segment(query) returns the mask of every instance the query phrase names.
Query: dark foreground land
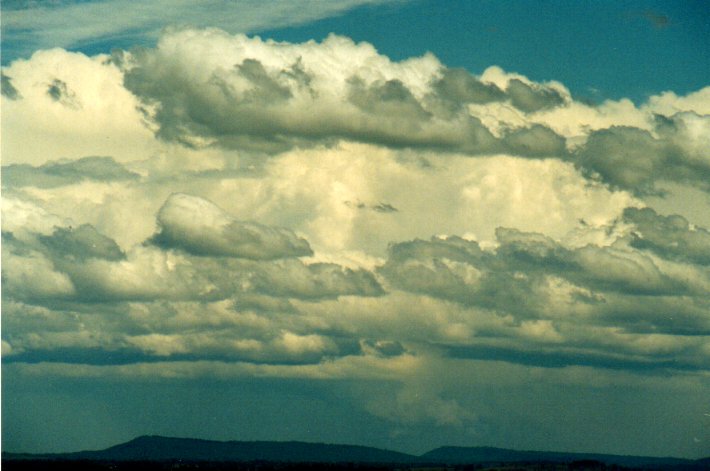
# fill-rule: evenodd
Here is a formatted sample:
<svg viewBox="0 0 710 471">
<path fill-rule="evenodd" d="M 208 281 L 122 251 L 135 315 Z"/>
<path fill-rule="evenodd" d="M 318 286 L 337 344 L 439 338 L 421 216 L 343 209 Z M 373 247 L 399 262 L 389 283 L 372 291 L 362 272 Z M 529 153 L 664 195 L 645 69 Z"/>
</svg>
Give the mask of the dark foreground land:
<svg viewBox="0 0 710 471">
<path fill-rule="evenodd" d="M 145 436 L 101 450 L 39 455 L 2 453 L 2 467 L 4 471 L 25 470 L 71 471 L 108 470 L 194 470 L 281 471 L 311 470 L 320 471 L 348 470 L 359 471 L 420 471 L 517 470 L 534 471 L 601 470 L 660 470 L 691 471 L 710 470 L 710 458 L 695 460 L 673 458 L 513 450 L 488 447 L 441 447 L 419 456 L 394 451 L 361 446 L 298 442 L 262 442 L 218 441 L 152 436 Z"/>
<path fill-rule="evenodd" d="M 391 463 L 384 464 L 362 463 L 320 463 L 316 462 L 296 463 L 270 462 L 220 462 L 202 461 L 198 462 L 172 461 L 115 461 L 28 459 L 3 459 L 2 468 L 6 471 L 37 471 L 41 470 L 54 471 L 163 471 L 172 470 L 195 471 L 199 470 L 212 471 L 298 471 L 302 470 L 325 471 L 347 470 L 358 471 L 519 471 L 580 471 L 584 470 L 603 471 L 660 470 L 692 471 L 701 470 L 710 470 L 710 467 L 699 463 L 666 467 L 630 467 L 615 465 L 609 465 L 593 460 L 583 460 L 566 463 L 543 463 L 436 464 L 408 463 L 397 464 Z"/>
<path fill-rule="evenodd" d="M 247 463 L 239 462 L 204 462 L 126 461 L 116 462 L 112 461 L 66 460 L 3 460 L 1 467 L 7 471 L 37 471 L 41 470 L 56 471 L 118 471 L 179 470 L 190 471 L 197 470 L 220 471 L 224 470 L 243 471 L 297 471 L 302 470 L 325 471 L 347 470 L 358 471 L 471 471 L 475 470 L 488 471 L 498 470 L 503 471 L 524 471 L 613 470 L 631 470 L 643 468 L 631 468 L 614 465 L 609 466 L 595 461 L 583 461 L 568 463 L 503 463 L 496 465 L 486 465 L 476 464 L 460 465 L 384 464 L 380 465 L 367 463 L 284 463 L 262 462 Z M 673 469 L 691 470 L 708 468 L 681 467 Z"/>
</svg>

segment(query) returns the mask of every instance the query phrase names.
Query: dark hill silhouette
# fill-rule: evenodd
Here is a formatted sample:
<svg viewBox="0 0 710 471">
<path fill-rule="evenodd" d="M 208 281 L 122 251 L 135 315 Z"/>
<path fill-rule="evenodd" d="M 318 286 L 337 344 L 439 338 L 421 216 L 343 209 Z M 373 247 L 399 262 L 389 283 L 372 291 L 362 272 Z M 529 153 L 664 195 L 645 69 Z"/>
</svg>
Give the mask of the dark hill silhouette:
<svg viewBox="0 0 710 471">
<path fill-rule="evenodd" d="M 172 438 L 157 436 L 142 436 L 127 442 L 102 450 L 55 454 L 24 454 L 2 453 L 3 463 L 23 461 L 41 461 L 150 462 L 254 462 L 311 463 L 348 463 L 396 465 L 405 464 L 421 466 L 431 464 L 451 465 L 470 464 L 537 463 L 564 463 L 597 462 L 609 466 L 619 466 L 644 469 L 710 470 L 710 458 L 695 460 L 671 458 L 610 455 L 606 454 L 523 451 L 489 447 L 441 447 L 418 456 L 387 450 L 362 446 L 296 442 L 252 441 L 218 441 L 183 438 Z"/>
<path fill-rule="evenodd" d="M 416 457 L 402 453 L 363 446 L 323 444 L 299 442 L 281 442 L 259 441 L 250 442 L 236 441 L 218 441 L 183 438 L 172 438 L 157 436 L 142 436 L 130 441 L 103 450 L 49 455 L 34 455 L 44 459 L 48 458 L 78 460 L 111 461 L 217 461 L 228 462 L 263 461 L 328 463 L 333 462 L 382 463 L 406 463 L 416 461 Z"/>
<path fill-rule="evenodd" d="M 655 457 L 633 456 L 587 453 L 554 452 L 544 451 L 523 451 L 489 447 L 441 447 L 423 454 L 420 458 L 430 462 L 457 464 L 468 463 L 504 463 L 525 462 L 529 463 L 538 462 L 567 463 L 583 461 L 594 461 L 606 464 L 637 468 L 691 466 L 695 469 L 702 464 L 703 459 L 697 461 L 679 458 L 667 457 Z"/>
</svg>

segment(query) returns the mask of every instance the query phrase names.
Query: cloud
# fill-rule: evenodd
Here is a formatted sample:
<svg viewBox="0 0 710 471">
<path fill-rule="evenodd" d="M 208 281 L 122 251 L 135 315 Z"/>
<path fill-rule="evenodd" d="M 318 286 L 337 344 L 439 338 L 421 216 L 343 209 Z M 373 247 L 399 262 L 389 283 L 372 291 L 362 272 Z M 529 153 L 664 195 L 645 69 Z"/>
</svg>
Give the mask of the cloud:
<svg viewBox="0 0 710 471">
<path fill-rule="evenodd" d="M 14 187 L 33 186 L 47 188 L 75 184 L 87 180 L 101 181 L 105 182 L 114 181 L 127 181 L 139 179 L 139 175 L 130 171 L 110 157 L 86 157 L 75 160 L 57 161 L 48 162 L 36 167 L 26 164 L 13 164 L 2 167 L 2 182 L 4 187 Z"/>
<path fill-rule="evenodd" d="M 540 319 L 555 318 L 571 307 L 561 308 L 558 314 L 556 306 L 567 296 L 580 321 L 586 323 L 589 315 L 597 315 L 602 324 L 625 325 L 632 330 L 638 329 L 674 332 L 706 331 L 708 326 L 698 312 L 688 308 L 694 303 L 707 304 L 704 294 L 710 285 L 710 278 L 703 266 L 685 265 L 668 264 L 639 248 L 649 248 L 638 243 L 638 235 L 632 242 L 634 248 L 621 245 L 602 247 L 591 245 L 570 249 L 542 235 L 501 228 L 497 232 L 499 245 L 494 251 L 481 249 L 476 242 L 453 237 L 393 244 L 387 261 L 379 271 L 393 287 L 492 311 L 504 315 L 510 314 L 521 319 Z M 679 314 L 671 324 L 665 317 L 669 310 Z M 630 208 L 625 214 L 632 216 L 644 213 Z M 657 314 L 652 313 L 660 305 L 665 307 Z"/>
<path fill-rule="evenodd" d="M 588 177 L 641 196 L 658 194 L 667 182 L 688 184 L 707 192 L 708 164 L 704 150 L 708 145 L 707 93 L 701 90 L 680 98 L 668 91 L 637 107 L 629 100 L 607 101 L 595 107 L 574 100 L 564 85 L 555 82 L 539 83 L 492 66 L 479 77 L 460 69 L 449 69 L 430 54 L 398 62 L 378 53 L 373 46 L 333 35 L 321 43 L 289 44 L 230 34 L 214 29 L 202 30 L 183 28 L 166 31 L 155 48 L 90 57 L 60 50 L 38 51 L 29 61 L 16 61 L 3 71 L 21 99 L 4 98 L 4 106 L 16 119 L 3 121 L 5 163 L 38 163 L 87 155 L 111 155 L 121 162 L 172 154 L 193 164 L 213 165 L 217 158 L 230 167 L 250 159 L 260 165 L 259 156 L 292 150 L 337 146 L 347 141 L 397 149 L 482 156 L 507 155 L 572 162 Z M 211 153 L 212 163 L 191 157 Z M 40 141 L 29 137 L 38 133 L 46 137 Z"/>
<path fill-rule="evenodd" d="M 657 211 L 647 207 L 668 183 L 707 191 L 707 89 L 681 97 L 666 92 L 638 107 L 626 99 L 593 105 L 577 102 L 561 83 L 538 83 L 493 66 L 480 76 L 444 66 L 432 55 L 396 62 L 377 52 L 373 46 L 333 35 L 321 43 L 288 44 L 211 30 L 183 28 L 167 31 L 156 47 L 91 57 L 54 48 L 4 68 L 3 125 L 3 337 L 16 371 L 92 377 L 229 378 L 237 377 L 371 379 L 389 393 L 378 401 L 367 391 L 356 401 L 366 410 L 385 421 L 462 429 L 479 425 L 482 409 L 464 392 L 484 374 L 496 387 L 520 373 L 562 384 L 570 373 L 628 379 L 630 385 L 666 374 L 696 377 L 708 368 L 708 233 L 674 203 Z M 511 378 L 491 379 L 504 368 Z"/>
<path fill-rule="evenodd" d="M 19 244 L 14 244 L 4 237 L 2 252 L 3 262 L 2 273 L 3 298 L 14 297 L 18 299 L 24 299 L 40 301 L 50 299 L 60 299 L 75 296 L 75 288 L 71 280 L 66 274 L 56 270 L 51 261 L 40 252 L 26 248 Z"/>
<path fill-rule="evenodd" d="M 503 101 L 505 100 L 505 94 L 496 84 L 482 81 L 464 69 L 458 68 L 445 68 L 442 72 L 441 77 L 432 84 L 437 96 L 447 103 L 454 109 L 458 109 L 464 105 L 470 103 L 485 103 Z"/>
<path fill-rule="evenodd" d="M 674 150 L 653 137 L 648 131 L 625 127 L 613 127 L 592 133 L 587 142 L 580 152 L 580 166 L 597 174 L 605 181 L 616 187 L 629 188 L 641 193 L 647 193 L 652 191 L 659 172 L 667 166 L 667 162 L 673 158 Z"/>
<path fill-rule="evenodd" d="M 58 79 L 54 79 L 47 89 L 47 93 L 52 100 L 70 108 L 79 109 L 82 107 L 81 103 L 77 100 L 76 94 L 68 88 L 66 83 Z"/>
<path fill-rule="evenodd" d="M 1 84 L 0 88 L 2 95 L 6 97 L 11 100 L 16 100 L 22 97 L 14 86 L 13 86 L 11 78 L 4 74 L 1 74 Z"/>
<path fill-rule="evenodd" d="M 623 217 L 624 221 L 634 224 L 636 230 L 630 234 L 631 240 L 630 245 L 635 248 L 649 250 L 664 258 L 689 263 L 694 263 L 704 265 L 710 265 L 710 233 L 707 229 L 700 227 L 691 227 L 686 219 L 678 215 L 663 216 L 658 214 L 651 208 L 638 209 L 634 208 L 629 208 L 624 211 Z"/>
<path fill-rule="evenodd" d="M 343 295 L 378 296 L 384 294 L 383 289 L 370 272 L 360 269 L 354 270 L 330 263 L 316 263 L 305 265 L 299 262 L 284 261 L 268 265 L 262 265 L 249 279 L 249 285 L 258 292 L 272 296 L 289 297 L 295 297 L 303 299 L 335 297 Z"/>
<path fill-rule="evenodd" d="M 507 93 L 459 69 L 450 71 L 430 55 L 397 63 L 381 55 L 368 43 L 355 44 L 349 39 L 332 35 L 321 43 L 286 44 L 238 35 L 231 36 L 217 30 L 181 30 L 164 35 L 156 48 L 135 52 L 126 71 L 126 86 L 154 111 L 153 117 L 160 138 L 198 147 L 215 144 L 228 148 L 238 148 L 275 153 L 294 147 L 333 142 L 342 139 L 384 145 L 395 148 L 407 147 L 426 148 L 482 154 L 506 151 L 516 154 L 540 156 L 545 152 L 559 153 L 564 149 L 554 131 L 539 123 L 530 130 L 545 143 L 529 149 L 535 139 L 514 134 L 508 143 L 498 141 L 476 116 L 469 113 L 463 104 L 507 100 L 526 113 L 561 105 L 565 101 L 555 89 L 513 79 Z"/>
<path fill-rule="evenodd" d="M 671 116 L 655 115 L 653 128 L 649 130 L 618 126 L 594 131 L 589 136 L 584 146 L 580 147 L 576 154 L 576 163 L 584 170 L 598 176 L 612 186 L 628 189 L 638 194 L 646 194 L 658 191 L 656 184 L 663 181 L 673 181 L 689 184 L 705 191 L 710 191 L 707 183 L 710 173 L 710 161 L 703 149 L 708 143 L 703 131 L 710 129 L 710 117 L 699 115 L 693 112 L 681 112 Z"/>
<path fill-rule="evenodd" d="M 503 147 L 509 154 L 530 157 L 543 158 L 553 156 L 562 156 L 566 154 L 566 143 L 565 139 L 547 127 L 539 124 L 534 124 L 529 127 L 517 128 L 507 133 L 503 138 Z"/>
<path fill-rule="evenodd" d="M 268 227 L 255 223 L 237 221 L 211 202 L 198 197 L 184 194 L 172 194 L 158 212 L 157 219 L 159 231 L 150 241 L 155 244 L 162 247 L 180 248 L 194 255 L 215 256 L 226 256 L 250 259 L 264 260 L 311 255 L 312 251 L 306 241 L 285 229 Z"/>
<path fill-rule="evenodd" d="M 146 127 L 138 101 L 123 85 L 123 73 L 104 55 L 92 57 L 55 48 L 35 52 L 30 59 L 16 61 L 3 69 L 3 74 L 12 78 L 13 97 L 2 94 L 3 113 L 14 118 L 2 120 L 2 144 L 3 164 L 28 164 L 36 166 L 61 159 L 75 159 L 87 156 L 110 156 L 119 163 L 147 157 L 157 150 L 151 130 Z"/>
<path fill-rule="evenodd" d="M 75 229 L 71 228 L 56 228 L 51 236 L 39 236 L 39 240 L 57 257 L 67 257 L 82 260 L 89 258 L 97 258 L 115 261 L 125 259 L 125 255 L 116 242 L 100 233 L 92 226 L 85 224 Z"/>
<path fill-rule="evenodd" d="M 278 298 L 323 299 L 348 295 L 365 296 L 379 296 L 385 293 L 373 275 L 365 269 L 350 269 L 334 263 L 307 263 L 291 258 L 312 254 L 307 242 L 285 229 L 277 229 L 254 223 L 242 223 L 235 220 L 209 201 L 184 194 L 173 194 L 157 214 L 161 231 L 148 244 L 138 245 L 124 251 L 117 243 L 88 224 L 72 227 L 55 226 L 51 229 L 41 225 L 32 230 L 6 226 L 3 234 L 5 263 L 3 269 L 4 297 L 42 305 L 53 302 L 104 303 L 200 300 L 205 302 L 258 294 Z M 25 207 L 9 206 L 4 217 L 21 214 Z M 35 269 L 45 270 L 45 275 L 36 278 L 41 285 L 33 286 L 32 277 Z"/>
<path fill-rule="evenodd" d="M 183 24 L 188 17 L 191 25 L 200 27 L 211 26 L 220 27 L 234 33 L 239 32 L 243 33 L 301 24 L 341 14 L 360 5 L 385 2 L 374 0 L 342 0 L 331 2 L 316 2 L 300 1 L 287 3 L 246 1 L 226 8 L 223 2 L 213 0 L 202 2 L 198 5 L 184 1 L 156 1 L 138 8 L 127 0 L 100 0 L 96 1 L 68 1 L 44 3 L 28 2 L 4 5 L 2 32 L 7 47 L 4 55 L 11 60 L 29 55 L 35 50 L 53 47 L 74 48 L 80 47 L 87 48 L 102 46 L 107 42 L 124 45 L 145 44 L 154 41 L 166 25 Z"/>
<path fill-rule="evenodd" d="M 537 84 L 528 84 L 516 78 L 509 81 L 505 92 L 510 96 L 512 105 L 525 112 L 530 113 L 562 105 L 564 103 L 564 99 L 558 91 L 554 89 L 541 86 Z"/>
</svg>

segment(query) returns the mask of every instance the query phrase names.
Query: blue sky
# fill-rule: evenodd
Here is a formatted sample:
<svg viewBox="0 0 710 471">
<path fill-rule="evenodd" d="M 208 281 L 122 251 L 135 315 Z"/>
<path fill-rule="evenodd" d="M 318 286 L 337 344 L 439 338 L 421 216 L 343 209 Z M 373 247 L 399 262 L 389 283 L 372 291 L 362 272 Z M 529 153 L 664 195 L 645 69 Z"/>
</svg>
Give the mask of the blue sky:
<svg viewBox="0 0 710 471">
<path fill-rule="evenodd" d="M 710 456 L 710 350 L 710 147 L 709 20 L 703 2 L 323 1 L 104 1 L 2 2 L 2 447 L 7 451 L 48 452 L 103 448 L 146 434 L 216 439 L 329 441 L 420 453 L 444 445 L 697 457 Z"/>
<path fill-rule="evenodd" d="M 294 41 L 325 37 L 331 31 L 376 44 L 381 52 L 393 58 L 404 58 L 430 51 L 450 66 L 480 72 L 491 64 L 497 64 L 508 70 L 524 73 L 536 80 L 558 80 L 566 84 L 580 97 L 594 100 L 626 97 L 641 100 L 652 94 L 667 90 L 683 93 L 698 89 L 706 83 L 710 64 L 710 51 L 704 46 L 710 38 L 710 14 L 704 2 L 597 1 L 538 1 L 533 5 L 520 1 L 484 1 L 446 2 L 416 1 L 382 8 L 363 7 L 343 16 L 325 19 L 306 25 L 263 32 L 264 36 Z"/>
<path fill-rule="evenodd" d="M 444 3 L 424 0 L 377 2 L 373 5 L 356 6 L 357 2 L 293 2 L 291 6 L 270 2 L 260 6 L 258 2 L 205 2 L 201 5 L 179 2 L 164 8 L 160 1 L 149 7 L 140 7 L 116 0 L 101 2 L 4 2 L 3 65 L 18 57 L 26 57 L 37 47 L 62 46 L 89 53 L 110 52 L 111 48 L 153 44 L 160 29 L 170 23 L 220 27 L 232 33 L 245 32 L 279 40 L 300 42 L 311 39 L 323 39 L 331 32 L 372 43 L 384 54 L 394 59 L 403 59 L 431 51 L 447 65 L 479 73 L 492 64 L 523 73 L 536 80 L 560 80 L 581 98 L 597 101 L 606 98 L 629 97 L 638 102 L 653 94 L 668 90 L 685 93 L 701 88 L 706 83 L 710 62 L 710 53 L 705 45 L 710 39 L 710 14 L 704 1 L 587 1 L 571 2 L 544 0 L 535 3 L 534 7 L 523 1 L 455 1 Z M 86 20 L 103 22 L 103 28 L 87 28 L 81 19 L 90 4 L 98 8 Z M 48 5 L 37 18 L 37 10 L 21 8 L 27 5 Z M 49 28 L 47 33 L 42 31 L 45 20 Z M 168 9 L 165 19 L 159 11 Z"/>
</svg>

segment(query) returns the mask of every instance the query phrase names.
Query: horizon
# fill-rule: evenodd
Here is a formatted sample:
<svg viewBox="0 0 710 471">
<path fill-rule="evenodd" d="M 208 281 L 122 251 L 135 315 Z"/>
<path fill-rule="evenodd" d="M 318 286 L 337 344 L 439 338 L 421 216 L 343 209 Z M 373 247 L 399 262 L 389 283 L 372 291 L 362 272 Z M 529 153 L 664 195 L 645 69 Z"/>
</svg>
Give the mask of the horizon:
<svg viewBox="0 0 710 471">
<path fill-rule="evenodd" d="M 141 436 L 181 436 L 207 440 L 325 442 L 335 436 L 344 443 L 414 454 L 454 446 L 697 459 L 710 456 L 710 80 L 710 12 L 702 1 L 498 1 L 370 0 L 242 2 L 161 0 L 137 7 L 127 0 L 63 0 L 58 2 L 8 1 L 2 4 L 2 451 L 52 453 L 105 448 Z"/>
<path fill-rule="evenodd" d="M 686 458 L 668 455 L 631 455 L 625 454 L 621 455 L 602 453 L 591 451 L 577 451 L 573 450 L 563 451 L 551 449 L 517 449 L 483 445 L 454 446 L 442 445 L 416 453 L 387 448 L 342 442 L 320 442 L 297 440 L 244 440 L 222 439 L 211 439 L 181 436 L 149 435 L 139 435 L 129 440 L 98 449 L 85 449 L 54 453 L 42 453 L 8 452 L 3 450 L 3 453 L 14 454 L 21 454 L 42 456 L 46 455 L 69 454 L 100 451 L 104 451 L 138 441 L 142 439 L 157 439 L 178 440 L 203 442 L 254 444 L 291 444 L 318 445 L 342 447 L 364 448 L 401 454 L 416 458 L 420 458 L 432 452 L 444 449 L 485 449 L 518 452 L 548 453 L 592 456 L 597 455 L 603 455 L 615 457 L 657 458 L 661 459 L 666 458 L 696 460 L 710 459 L 710 455 L 697 458 Z"/>
</svg>

